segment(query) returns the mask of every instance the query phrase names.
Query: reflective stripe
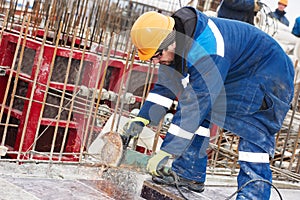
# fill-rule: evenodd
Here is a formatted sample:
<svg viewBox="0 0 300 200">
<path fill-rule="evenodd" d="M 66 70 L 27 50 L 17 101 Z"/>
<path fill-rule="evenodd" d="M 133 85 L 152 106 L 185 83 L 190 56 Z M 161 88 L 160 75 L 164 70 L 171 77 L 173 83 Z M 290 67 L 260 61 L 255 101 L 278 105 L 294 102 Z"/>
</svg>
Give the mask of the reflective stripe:
<svg viewBox="0 0 300 200">
<path fill-rule="evenodd" d="M 167 108 L 170 108 L 173 102 L 173 100 L 168 98 L 155 93 L 149 93 L 146 99 L 146 101 L 149 101 Z"/>
<path fill-rule="evenodd" d="M 186 139 L 191 140 L 194 134 L 189 132 L 182 129 L 178 126 L 174 124 L 171 124 L 168 130 L 169 133 L 182 138 Z"/>
<path fill-rule="evenodd" d="M 187 76 L 181 80 L 183 87 L 184 88 L 186 88 L 189 82 L 189 74 L 187 74 Z"/>
<path fill-rule="evenodd" d="M 269 163 L 269 154 L 265 153 L 259 153 L 247 152 L 239 151 L 239 158 L 237 158 L 241 161 L 251 162 L 256 163 Z"/>
<path fill-rule="evenodd" d="M 206 137 L 210 137 L 210 129 L 200 126 L 196 131 L 195 134 Z"/>
<path fill-rule="evenodd" d="M 208 21 L 208 25 L 214 34 L 215 38 L 216 38 L 217 48 L 217 55 L 224 57 L 224 41 L 222 36 L 218 28 L 213 21 L 209 19 Z"/>
</svg>

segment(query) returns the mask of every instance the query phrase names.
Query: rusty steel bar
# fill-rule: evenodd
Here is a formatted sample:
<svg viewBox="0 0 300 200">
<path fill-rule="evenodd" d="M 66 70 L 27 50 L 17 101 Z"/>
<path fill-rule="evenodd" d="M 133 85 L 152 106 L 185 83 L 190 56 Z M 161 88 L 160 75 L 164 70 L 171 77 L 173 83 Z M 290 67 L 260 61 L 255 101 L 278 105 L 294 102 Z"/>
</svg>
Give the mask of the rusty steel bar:
<svg viewBox="0 0 300 200">
<path fill-rule="evenodd" d="M 107 71 L 110 57 L 111 53 L 112 44 L 114 39 L 114 35 L 112 34 L 110 38 L 108 46 L 106 59 L 105 66 L 103 70 L 102 78 L 100 83 L 98 97 L 96 106 L 95 110 L 95 114 L 93 115 L 94 119 L 98 110 L 102 92 L 102 89 L 104 85 L 104 81 L 106 76 Z M 81 153 L 80 155 L 83 153 L 89 130 L 91 118 L 91 114 L 92 112 L 93 106 L 90 106 L 89 114 L 88 116 L 86 128 L 84 132 L 81 149 L 80 151 Z M 97 84 L 100 80 L 100 77 L 102 69 L 104 54 L 102 51 L 101 63 L 100 64 L 99 71 L 97 75 L 96 82 Z M 92 98 L 93 99 L 95 99 L 96 94 L 96 91 L 93 91 Z M 81 161 L 82 160 L 82 156 L 80 156 L 79 160 Z M 92 129 L 91 132 L 93 131 Z M 92 126 L 93 128 L 93 125 Z"/>
<path fill-rule="evenodd" d="M 66 37 L 64 39 L 64 44 L 66 47 L 69 38 L 70 32 L 73 32 L 73 37 L 75 37 L 76 39 L 78 27 L 77 26 L 77 30 L 74 31 L 73 27 L 74 15 L 77 5 L 76 6 L 77 2 L 78 1 L 74 1 L 72 5 L 72 9 L 70 15 L 70 19 L 69 17 L 66 33 L 67 34 Z"/>
<path fill-rule="evenodd" d="M 150 80 L 149 75 L 150 77 L 150 70 L 152 65 L 152 61 L 151 63 L 150 61 L 147 69 L 147 72 L 146 76 L 143 90 L 142 99 L 140 106 L 140 109 L 144 103 L 147 93 L 148 87 L 147 89 L 147 84 L 148 84 Z M 155 67 L 154 63 L 153 66 L 154 64 L 153 69 L 155 68 Z"/>
<path fill-rule="evenodd" d="M 77 109 L 72 111 L 75 113 L 82 114 L 86 114 L 86 110 L 84 109 L 80 109 L 82 108 L 76 107 L 75 106 L 73 107 Z M 59 108 L 60 106 L 55 104 L 47 103 L 45 103 L 45 105 L 54 107 L 55 108 Z M 16 95 L 15 94 L 15 98 L 18 98 L 24 100 L 28 100 L 30 99 L 22 96 Z M 66 104 L 62 109 L 64 111 L 70 111 L 70 109 L 66 108 Z M 33 100 L 33 102 L 42 104 L 43 102 L 41 101 Z M 74 101 L 74 99 L 68 99 L 68 102 L 70 102 Z M 51 122 L 51 123 L 45 130 L 50 127 L 52 123 L 53 123 L 55 122 Z M 42 132 L 39 137 L 41 137 L 44 132 Z M 56 121 L 56 118 L 53 118 L 53 120 L 55 119 Z M 93 114 L 96 112 L 91 113 Z M 31 145 L 32 147 L 33 145 L 33 144 Z M 68 103 L 67 105 L 69 105 Z M 84 105 L 86 105 L 85 103 Z M 38 140 L 37 138 L 36 140 Z M 35 142 L 36 142 L 35 140 L 34 144 Z"/>
<path fill-rule="evenodd" d="M 114 123 L 116 118 L 116 115 L 118 111 L 118 106 L 119 106 L 122 94 L 123 94 L 123 100 L 121 103 L 120 112 L 119 116 L 117 120 L 116 127 L 115 131 L 117 132 L 118 130 L 120 119 L 123 111 L 124 103 L 125 96 L 128 90 L 129 84 L 130 79 L 134 62 L 134 56 L 136 52 L 135 48 L 132 53 L 129 53 L 128 51 L 128 53 L 125 66 L 124 66 L 122 75 L 120 83 L 120 85 L 117 102 L 115 106 L 115 110 L 111 126 L 111 132 L 113 132 Z M 127 76 L 127 82 L 126 80 L 124 91 L 123 90 L 123 86 L 125 79 L 126 71 L 128 67 L 129 62 L 129 58 L 131 63 L 130 63 Z M 130 60 L 130 56 L 131 54 L 131 58 Z M 130 51 L 131 52 L 131 48 Z"/>
<path fill-rule="evenodd" d="M 296 110 L 296 107 L 297 103 L 296 103 L 298 100 L 300 94 L 300 90 L 299 88 L 295 95 L 298 97 L 296 102 L 295 103 L 292 113 L 292 114 L 288 128 L 288 130 L 286 136 L 284 145 L 282 151 L 282 155 L 280 160 L 279 167 L 281 167 L 283 160 L 285 151 L 286 151 L 287 144 L 290 137 L 292 124 L 293 122 Z M 296 61 L 294 66 L 296 67 L 298 61 Z M 299 87 L 300 87 L 300 85 L 296 86 Z"/>
<path fill-rule="evenodd" d="M 8 21 L 9 11 L 6 11 L 4 20 L 0 34 L 0 45 L 2 42 L 2 40 L 5 29 L 6 26 Z"/>
<path fill-rule="evenodd" d="M 33 33 L 36 32 L 36 29 L 38 21 L 40 9 L 40 1 L 34 1 L 33 8 L 32 7 L 32 12 L 34 15 L 33 29 L 32 31 Z M 36 35 L 35 34 L 34 39 L 36 39 Z"/>
<path fill-rule="evenodd" d="M 221 145 L 221 141 L 223 137 L 223 128 L 222 130 L 218 132 L 219 136 L 217 139 L 217 146 L 218 148 L 216 149 L 220 149 Z M 218 157 L 219 151 L 216 151 L 213 156 L 214 156 L 213 162 L 212 164 L 214 169 L 216 168 L 216 164 Z"/>
<path fill-rule="evenodd" d="M 55 45 L 51 62 L 50 66 L 50 70 L 48 74 L 47 84 L 46 85 L 46 89 L 44 93 L 44 96 L 41 109 L 40 112 L 38 123 L 36 131 L 35 138 L 32 149 L 34 150 L 36 146 L 36 142 L 41 135 L 42 137 L 43 133 L 43 132 L 39 135 L 39 131 L 45 106 L 46 105 L 46 101 L 48 94 L 49 89 L 54 66 L 55 60 L 57 54 L 58 44 L 59 46 L 59 41 L 62 29 L 62 22 L 61 20 L 57 36 Z M 47 126 L 47 127 L 44 131 L 48 129 L 49 126 Z"/>
<path fill-rule="evenodd" d="M 25 33 L 24 37 L 20 54 L 20 56 L 17 68 L 15 77 L 12 91 L 11 96 L 10 102 L 9 104 L 8 111 L 6 119 L 6 124 L 9 124 L 9 122 L 11 114 L 14 101 L 15 96 L 18 83 L 19 75 L 21 70 L 21 66 L 23 59 L 24 52 L 26 44 L 27 35 L 29 27 L 30 18 L 30 14 L 29 17 L 28 16 L 27 21 Z M 5 125 L 3 133 L 2 141 L 2 145 L 4 145 L 4 141 L 5 141 L 8 128 L 8 125 Z M 13 68 L 12 70 L 14 70 Z"/>
<path fill-rule="evenodd" d="M 107 50 L 107 59 L 105 65 L 105 69 L 104 67 L 103 72 L 99 88 L 99 92 L 97 98 L 96 106 L 95 107 L 95 111 L 93 114 L 91 126 L 91 130 L 95 129 L 94 128 L 95 121 L 96 117 L 99 107 L 102 94 L 102 90 L 104 85 L 104 82 L 105 80 L 108 67 L 108 66 L 112 44 L 114 42 L 110 41 L 114 38 L 111 38 L 109 42 L 109 46 Z M 101 58 L 101 61 L 99 70 L 97 78 L 97 84 L 100 80 L 100 76 L 103 64 L 104 56 L 104 50 L 103 50 Z M 87 145 L 88 147 L 91 142 L 91 134 L 90 137 L 88 139 Z M 95 98 L 94 95 L 95 95 L 93 92 L 93 99 Z M 90 114 L 92 114 L 92 110 L 90 110 Z M 90 107 L 93 107 L 91 104 Z M 88 122 L 90 119 L 89 117 Z M 86 131 L 88 130 L 87 128 Z"/>
<path fill-rule="evenodd" d="M 83 3 L 81 4 L 85 3 L 83 10 L 82 19 L 80 19 L 81 22 L 80 23 L 81 25 L 84 24 L 84 20 L 88 21 L 87 20 L 86 13 L 87 12 L 88 2 L 90 0 L 83 0 Z M 84 31 L 84 30 L 83 28 L 82 31 L 82 35 Z M 87 23 L 86 21 L 85 23 Z"/>
<path fill-rule="evenodd" d="M 75 41 L 76 39 L 75 34 L 77 31 L 78 27 L 76 27 L 75 30 L 74 37 L 73 35 L 71 46 L 68 62 L 67 68 L 66 71 L 66 75 L 65 77 L 62 95 L 60 103 L 60 107 L 58 111 L 57 120 L 55 127 L 55 131 L 54 131 L 52 143 L 51 148 L 50 158 L 52 158 L 53 153 L 56 139 L 58 130 L 59 127 L 58 127 L 61 115 L 64 102 L 64 99 L 66 91 L 66 87 L 67 85 L 72 62 L 74 50 Z"/>
<path fill-rule="evenodd" d="M 6 89 L 4 95 L 2 104 L 1 108 L 0 117 L 0 121 L 1 123 L 2 119 L 6 102 L 8 95 L 9 90 L 10 88 L 11 82 L 13 75 L 13 70 L 15 66 L 15 65 L 19 50 L 22 38 L 22 36 L 24 29 L 26 18 L 24 18 L 22 23 L 21 30 L 20 29 L 19 37 L 17 42 L 16 47 L 12 64 L 8 79 Z M 4 141 L 2 138 L 2 142 L 4 145 Z"/>
<path fill-rule="evenodd" d="M 49 91 L 46 92 L 46 90 L 39 90 L 42 92 L 47 93 L 47 95 L 55 96 L 60 98 L 61 96 L 57 94 L 53 93 Z M 72 98 L 65 97 L 64 99 L 68 101 L 73 101 L 79 104 L 80 105 L 87 105 L 79 101 L 72 100 Z M 32 83 L 35 82 L 30 79 L 23 77 L 18 76 L 20 80 L 26 80 L 24 81 Z M 85 101 L 86 102 L 93 103 L 93 101 L 89 100 L 87 100 L 84 98 L 78 96 L 74 97 L 79 100 Z M 29 98 L 24 97 L 16 95 L 14 96 L 22 99 L 25 100 L 29 100 Z M 56 105 L 48 103 L 44 103 L 47 105 L 51 105 L 58 108 L 60 106 Z M 57 92 L 62 92 L 61 90 L 53 88 L 50 88 L 53 90 Z M 38 83 L 36 84 L 47 87 L 47 85 L 46 84 Z M 44 102 L 33 100 L 33 101 L 38 103 L 42 103 Z M 76 109 L 81 110 L 79 109 L 84 110 L 76 106 Z M 71 96 L 73 96 L 67 93 L 66 92 L 66 97 L 67 95 Z M 97 103 L 94 103 L 94 107 L 96 104 Z M 68 110 L 66 107 L 65 110 Z"/>
<path fill-rule="evenodd" d="M 50 23 L 50 27 L 53 27 L 54 26 L 54 22 L 57 20 L 58 20 L 60 19 L 56 17 L 59 17 L 55 15 L 58 15 L 56 14 L 57 8 L 57 0 L 52 1 L 52 0 L 50 1 L 52 2 L 50 6 L 51 8 L 50 15 L 49 13 Z"/>
<path fill-rule="evenodd" d="M 47 25 L 45 28 L 45 32 L 41 46 L 37 63 L 36 70 L 34 76 L 34 80 L 30 94 L 30 99 L 28 103 L 28 106 L 25 117 L 24 126 L 22 132 L 20 144 L 19 149 L 19 153 L 17 158 L 19 161 L 22 150 L 24 140 L 26 131 L 27 129 L 28 121 L 31 109 L 36 86 L 37 82 L 38 74 L 40 72 L 40 68 L 42 64 L 43 55 L 44 51 L 44 47 L 45 45 L 48 32 L 49 21 L 47 21 Z M 27 152 L 28 150 L 24 151 Z"/>
<path fill-rule="evenodd" d="M 295 141 L 294 143 L 294 147 L 293 147 L 291 159 L 289 164 L 288 169 L 290 172 L 292 169 L 292 165 L 294 161 L 296 155 L 296 151 L 298 147 L 298 143 L 300 136 L 300 126 L 299 124 L 298 133 L 294 141 Z"/>
<path fill-rule="evenodd" d="M 155 154 L 157 147 L 158 141 L 160 136 L 160 132 L 163 124 L 164 119 L 162 118 L 160 121 L 158 126 L 156 132 L 153 142 L 152 149 L 151 148 L 153 154 L 154 152 Z"/>
<path fill-rule="evenodd" d="M 153 65 L 152 70 L 150 74 L 150 77 L 148 82 L 147 89 L 145 94 L 145 98 L 147 98 L 146 97 L 150 91 L 153 78 L 155 67 L 155 65 Z M 144 99 L 143 99 L 144 102 L 146 100 Z"/>
<path fill-rule="evenodd" d="M 59 160 L 61 160 L 64 147 L 68 133 L 69 126 L 71 119 L 72 114 L 74 106 L 74 101 L 71 101 L 70 109 L 69 112 L 67 120 L 67 124 L 65 128 L 62 144 L 61 146 Z M 86 52 L 87 40 L 86 38 L 84 45 L 84 47 L 82 53 L 80 64 L 77 74 L 77 77 L 75 83 L 75 90 L 73 92 L 72 99 L 76 99 L 74 98 L 78 95 L 76 95 L 76 90 L 79 84 L 81 71 L 82 71 L 84 60 L 85 54 Z M 87 38 L 88 38 L 90 33 L 90 29 L 89 27 L 86 31 L 85 29 L 86 37 Z M 78 28 L 75 28 L 75 32 L 77 29 Z"/>
<path fill-rule="evenodd" d="M 281 130 L 276 134 L 275 145 L 275 149 L 277 149 L 280 136 L 282 132 Z M 270 161 L 270 165 L 271 163 L 273 166 L 274 162 L 274 158 L 272 157 Z"/>
</svg>

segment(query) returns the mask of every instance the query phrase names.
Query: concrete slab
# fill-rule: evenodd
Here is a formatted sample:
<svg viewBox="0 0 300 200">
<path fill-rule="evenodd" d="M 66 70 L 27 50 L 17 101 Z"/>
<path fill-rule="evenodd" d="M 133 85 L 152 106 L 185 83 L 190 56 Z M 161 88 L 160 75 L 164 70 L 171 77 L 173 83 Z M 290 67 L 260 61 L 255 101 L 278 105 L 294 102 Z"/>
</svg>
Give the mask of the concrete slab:
<svg viewBox="0 0 300 200">
<path fill-rule="evenodd" d="M 150 180 L 151 177 L 147 174 L 135 171 L 129 168 L 111 168 L 104 172 L 98 167 L 88 167 L 73 165 L 62 165 L 36 164 L 32 163 L 19 165 L 15 163 L 4 163 L 0 162 L 0 200 L 12 200 L 16 199 L 27 200 L 46 200 L 51 199 L 60 200 L 96 200 L 100 199 L 133 200 L 139 200 L 143 199 L 141 196 L 143 184 L 145 180 Z M 236 177 L 230 176 L 207 175 L 207 179 L 205 191 L 199 194 L 184 190 L 189 195 L 190 199 L 217 200 L 223 200 L 231 195 L 237 190 L 236 183 Z M 300 185 L 298 184 L 274 181 L 274 183 L 278 188 L 284 200 L 299 199 L 300 193 Z M 181 196 L 176 188 L 168 186 L 160 186 L 161 188 L 170 192 L 176 197 L 180 199 Z M 273 188 L 272 193 L 271 200 L 276 200 L 281 199 Z"/>
<path fill-rule="evenodd" d="M 6 183 L 9 182 L 9 185 L 2 187 L 9 191 L 11 187 L 13 188 L 17 188 L 18 193 L 14 193 L 10 192 L 9 193 L 1 194 L 1 198 L 6 199 L 43 199 L 47 200 L 54 199 L 58 200 L 69 199 L 75 200 L 90 199 L 100 200 L 103 199 L 113 199 L 103 192 L 95 189 L 86 184 L 76 180 L 64 180 L 52 179 L 30 178 L 20 178 L 6 177 L 1 179 L 6 181 Z"/>
</svg>

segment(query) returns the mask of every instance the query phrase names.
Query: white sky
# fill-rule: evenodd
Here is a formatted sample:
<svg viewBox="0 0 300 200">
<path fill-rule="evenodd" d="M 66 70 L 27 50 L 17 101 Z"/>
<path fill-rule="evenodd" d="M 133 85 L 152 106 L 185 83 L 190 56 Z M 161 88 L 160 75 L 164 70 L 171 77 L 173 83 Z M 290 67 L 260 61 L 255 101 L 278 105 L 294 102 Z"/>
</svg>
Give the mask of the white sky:
<svg viewBox="0 0 300 200">
<path fill-rule="evenodd" d="M 295 20 L 296 17 L 300 16 L 300 1 L 298 0 L 289 0 L 288 3 L 288 5 L 285 10 L 286 12 L 286 16 L 288 19 L 290 23 L 289 27 L 292 28 L 294 26 Z M 262 2 L 269 6 L 273 12 L 277 7 L 278 5 L 278 0 L 261 0 L 261 2 Z"/>
<path fill-rule="evenodd" d="M 288 5 L 285 10 L 287 12 L 286 15 L 290 23 L 290 28 L 292 28 L 294 24 L 295 20 L 296 17 L 300 16 L 300 1 L 298 0 L 288 0 Z M 163 5 L 167 3 L 169 6 L 170 2 L 174 2 L 172 6 L 178 7 L 177 9 L 179 8 L 178 5 L 180 1 L 178 0 L 160 0 L 158 3 L 158 4 L 168 10 L 173 10 L 176 8 L 165 8 Z M 261 0 L 261 2 L 262 2 L 269 6 L 272 11 L 274 11 L 277 7 L 278 0 Z M 151 4 L 149 5 L 153 4 L 153 0 L 134 0 L 136 1 Z M 187 4 L 185 3 L 191 1 L 189 0 L 181 0 L 182 5 L 183 5 Z M 32 3 L 35 0 L 25 0 L 26 2 L 28 1 Z M 19 3 L 24 2 L 24 0 L 18 0 Z M 9 2 L 11 0 L 5 0 Z M 154 4 L 157 5 L 157 2 Z"/>
</svg>

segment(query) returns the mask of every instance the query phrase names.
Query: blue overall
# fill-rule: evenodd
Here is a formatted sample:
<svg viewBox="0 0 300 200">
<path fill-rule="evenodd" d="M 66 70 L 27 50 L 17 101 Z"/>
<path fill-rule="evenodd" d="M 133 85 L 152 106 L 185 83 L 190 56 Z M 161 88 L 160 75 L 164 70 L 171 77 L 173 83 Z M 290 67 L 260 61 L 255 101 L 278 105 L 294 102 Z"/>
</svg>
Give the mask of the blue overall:
<svg viewBox="0 0 300 200">
<path fill-rule="evenodd" d="M 289 109 L 293 94 L 293 84 L 294 70 L 292 62 L 275 40 L 255 27 L 242 22 L 216 18 L 210 18 L 190 6 L 179 9 L 174 15 L 176 34 L 176 55 L 183 58 L 180 63 L 176 57 L 174 66 L 160 66 L 158 81 L 150 92 L 140 111 L 139 116 L 150 120 L 151 124 L 157 124 L 172 104 L 173 99 L 178 98 L 178 107 L 162 145 L 161 150 L 177 156 L 171 167 L 179 176 L 199 182 L 205 182 L 207 158 L 206 150 L 210 138 L 197 133 L 199 126 L 208 127 L 213 123 L 240 136 L 239 155 L 240 172 L 238 178 L 239 188 L 248 181 L 255 179 L 262 179 L 272 182 L 272 176 L 269 164 L 269 156 L 274 156 L 274 135 L 280 129 L 286 114 Z M 253 184 L 248 184 L 238 195 L 237 199 L 270 199 L 270 184 L 258 181 Z"/>
</svg>

